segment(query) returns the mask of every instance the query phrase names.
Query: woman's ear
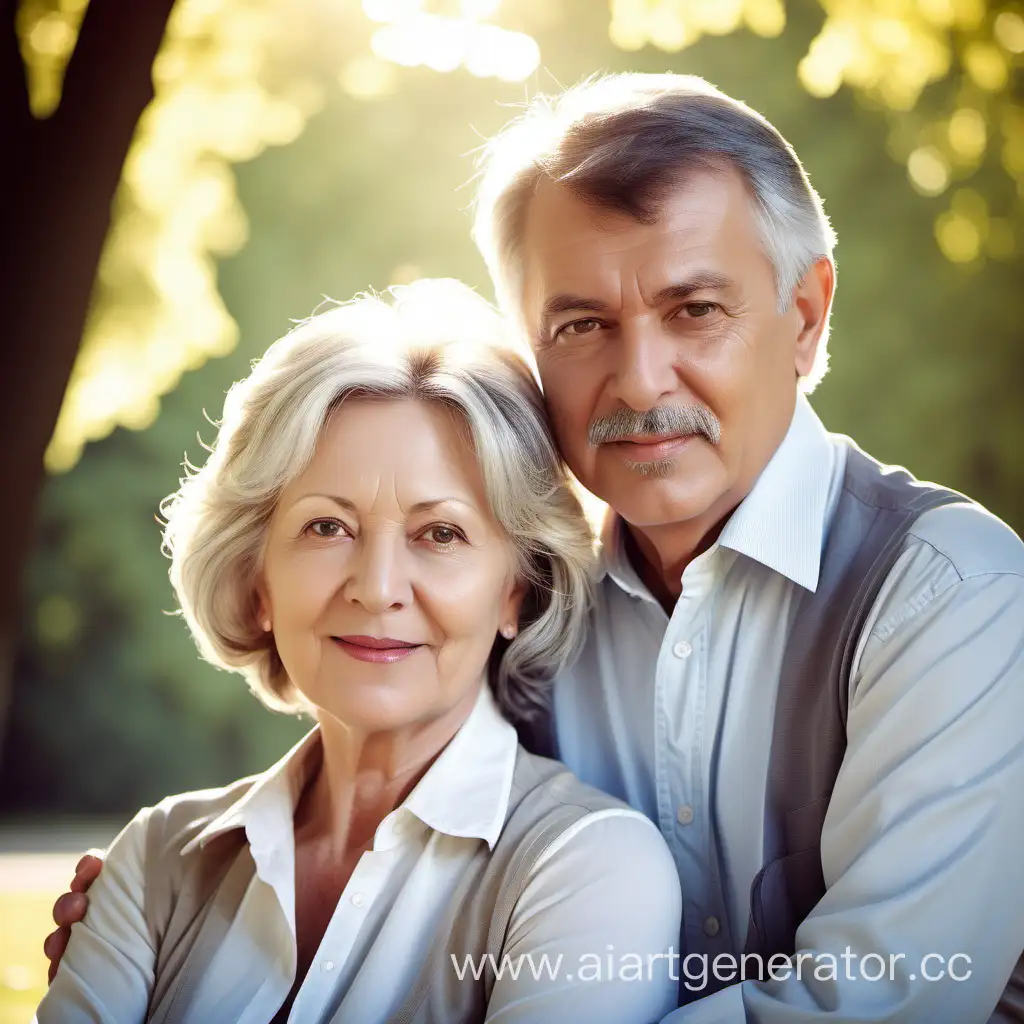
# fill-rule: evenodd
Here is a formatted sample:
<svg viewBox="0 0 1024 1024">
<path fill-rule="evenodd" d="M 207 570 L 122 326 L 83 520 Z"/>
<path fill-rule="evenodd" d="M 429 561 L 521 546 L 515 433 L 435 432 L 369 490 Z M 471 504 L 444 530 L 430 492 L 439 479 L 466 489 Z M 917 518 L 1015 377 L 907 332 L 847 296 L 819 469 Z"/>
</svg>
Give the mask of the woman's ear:
<svg viewBox="0 0 1024 1024">
<path fill-rule="evenodd" d="M 507 639 L 511 639 L 518 633 L 522 606 L 528 590 L 528 583 L 520 578 L 516 578 L 511 582 L 503 599 L 499 622 L 499 632 Z"/>
<path fill-rule="evenodd" d="M 256 599 L 255 603 L 256 609 L 256 620 L 263 632 L 272 632 L 273 624 L 269 598 L 262 580 L 256 583 L 255 591 Z"/>
</svg>

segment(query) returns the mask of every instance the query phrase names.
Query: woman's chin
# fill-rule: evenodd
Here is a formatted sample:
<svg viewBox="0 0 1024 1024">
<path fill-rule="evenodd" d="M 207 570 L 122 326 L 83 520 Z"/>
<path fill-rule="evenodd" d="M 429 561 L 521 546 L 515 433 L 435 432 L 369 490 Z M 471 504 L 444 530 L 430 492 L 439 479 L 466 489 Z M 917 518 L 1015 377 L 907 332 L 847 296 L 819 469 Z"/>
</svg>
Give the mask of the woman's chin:
<svg viewBox="0 0 1024 1024">
<path fill-rule="evenodd" d="M 399 679 L 369 682 L 347 679 L 342 690 L 335 686 L 316 687 L 316 693 L 306 692 L 307 698 L 313 702 L 320 712 L 356 731 L 365 734 L 395 731 L 432 717 L 431 713 L 434 703 L 424 691 L 422 680 L 408 682 Z"/>
</svg>

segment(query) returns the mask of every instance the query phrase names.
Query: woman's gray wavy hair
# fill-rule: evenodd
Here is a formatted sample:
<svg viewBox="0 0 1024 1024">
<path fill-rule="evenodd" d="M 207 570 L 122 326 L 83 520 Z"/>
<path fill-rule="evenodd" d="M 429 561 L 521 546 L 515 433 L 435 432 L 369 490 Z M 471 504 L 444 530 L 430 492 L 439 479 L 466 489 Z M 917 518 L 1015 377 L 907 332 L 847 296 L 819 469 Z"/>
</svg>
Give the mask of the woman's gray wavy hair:
<svg viewBox="0 0 1024 1024">
<path fill-rule="evenodd" d="M 515 546 L 519 577 L 527 586 L 518 635 L 511 641 L 496 637 L 489 665 L 489 681 L 504 712 L 512 719 L 528 719 L 547 702 L 549 680 L 573 655 L 582 639 L 591 592 L 594 551 L 591 533 L 552 439 L 539 387 L 493 308 L 467 287 L 451 280 L 434 280 L 392 289 L 392 302 L 366 295 L 304 320 L 267 350 L 249 376 L 229 389 L 216 443 L 201 470 L 190 467 L 178 491 L 163 502 L 165 551 L 171 557 L 170 578 L 186 620 L 204 657 L 218 667 L 243 673 L 258 697 L 275 710 L 297 713 L 307 708 L 278 656 L 272 637 L 259 628 L 255 590 L 268 523 L 281 490 L 304 469 L 332 412 L 349 396 L 421 400 L 455 410 L 467 424 L 493 514 Z"/>
<path fill-rule="evenodd" d="M 626 213 L 642 223 L 656 222 L 662 199 L 691 171 L 728 163 L 744 175 L 763 247 L 774 268 L 779 312 L 788 310 L 795 286 L 818 258 L 831 259 L 836 238 L 821 201 L 794 150 L 774 126 L 751 108 L 694 75 L 627 73 L 592 78 L 554 98 L 542 95 L 483 148 L 473 235 L 491 273 L 501 305 L 513 314 L 519 313 L 523 259 L 522 240 L 528 203 L 542 178 L 558 182 L 599 207 Z M 809 393 L 828 371 L 827 320 L 812 369 L 800 386 Z"/>
</svg>

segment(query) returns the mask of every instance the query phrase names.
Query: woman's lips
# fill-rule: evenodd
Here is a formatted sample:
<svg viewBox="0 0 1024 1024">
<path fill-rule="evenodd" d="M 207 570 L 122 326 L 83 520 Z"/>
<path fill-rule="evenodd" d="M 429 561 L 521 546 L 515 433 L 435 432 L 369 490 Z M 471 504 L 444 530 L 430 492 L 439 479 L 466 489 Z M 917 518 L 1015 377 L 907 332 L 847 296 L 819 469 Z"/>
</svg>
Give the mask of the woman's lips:
<svg viewBox="0 0 1024 1024">
<path fill-rule="evenodd" d="M 654 461 L 666 458 L 677 453 L 698 435 L 687 434 L 653 439 L 624 439 L 614 442 L 610 442 L 611 446 L 616 448 L 630 461 L 635 462 Z"/>
<path fill-rule="evenodd" d="M 365 662 L 382 663 L 390 663 L 399 661 L 407 657 L 424 645 L 410 643 L 390 638 L 377 638 L 359 635 L 340 637 L 331 636 L 332 641 L 349 656 Z"/>
</svg>

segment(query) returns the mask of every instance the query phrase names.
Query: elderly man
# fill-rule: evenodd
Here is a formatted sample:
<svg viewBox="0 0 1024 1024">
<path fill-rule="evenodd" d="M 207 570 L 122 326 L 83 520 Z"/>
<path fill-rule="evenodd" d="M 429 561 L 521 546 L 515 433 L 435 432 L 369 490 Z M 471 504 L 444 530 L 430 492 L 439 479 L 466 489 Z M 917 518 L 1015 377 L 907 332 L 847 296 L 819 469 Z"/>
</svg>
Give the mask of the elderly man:
<svg viewBox="0 0 1024 1024">
<path fill-rule="evenodd" d="M 597 79 L 532 108 L 489 144 L 474 229 L 503 304 L 530 339 L 562 454 L 582 484 L 610 505 L 602 536 L 602 575 L 587 646 L 574 668 L 555 682 L 553 717 L 523 726 L 528 746 L 562 758 L 582 779 L 630 802 L 657 823 L 677 862 L 684 895 L 677 1022 L 893 1021 L 962 1024 L 989 1020 L 1024 946 L 1024 724 L 1024 547 L 1010 529 L 970 500 L 876 463 L 849 440 L 826 432 L 805 397 L 825 372 L 829 312 L 835 285 L 834 234 L 793 149 L 751 109 L 691 77 L 627 75 Z M 1024 1019 L 1024 1001 L 1011 983 L 995 1019 Z M 57 908 L 62 925 L 81 915 L 81 898 Z"/>
</svg>

